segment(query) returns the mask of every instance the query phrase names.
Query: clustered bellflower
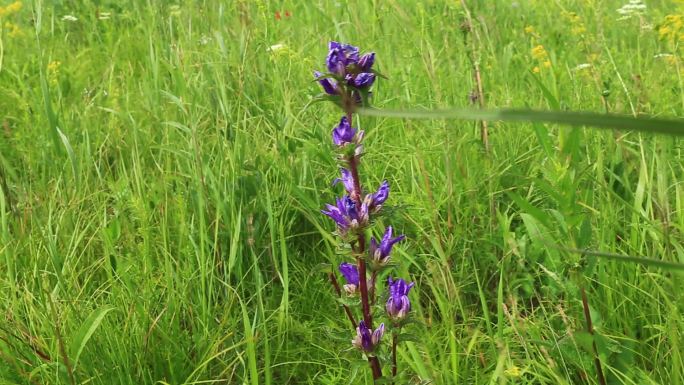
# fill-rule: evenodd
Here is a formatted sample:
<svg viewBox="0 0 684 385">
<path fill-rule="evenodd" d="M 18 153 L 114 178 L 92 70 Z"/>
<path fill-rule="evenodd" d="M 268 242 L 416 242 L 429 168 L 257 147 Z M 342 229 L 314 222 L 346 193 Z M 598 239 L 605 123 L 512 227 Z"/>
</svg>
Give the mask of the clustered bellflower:
<svg viewBox="0 0 684 385">
<path fill-rule="evenodd" d="M 365 321 L 360 321 L 359 325 L 356 329 L 357 333 L 356 337 L 352 340 L 352 344 L 356 347 L 368 353 L 373 352 L 380 342 L 380 340 L 384 334 L 384 323 L 381 323 L 377 329 L 373 331 L 365 325 Z"/>
<path fill-rule="evenodd" d="M 359 275 L 357 267 L 355 265 L 348 263 L 343 263 L 339 266 L 339 270 L 345 279 L 347 283 L 343 286 L 346 293 L 350 295 L 355 294 L 359 285 Z"/>
<path fill-rule="evenodd" d="M 318 71 L 314 71 L 314 76 L 321 86 L 326 94 L 336 96 L 346 96 L 350 95 L 357 104 L 361 103 L 361 93 L 366 91 L 375 81 L 376 75 L 372 67 L 375 61 L 375 53 L 373 52 L 360 56 L 358 47 L 333 41 L 330 41 L 328 49 L 329 49 L 326 61 L 326 66 L 329 73 L 324 74 Z"/>
<path fill-rule="evenodd" d="M 383 181 L 376 191 L 365 192 L 358 177 L 364 132 L 352 126 L 352 116 L 355 107 L 370 95 L 370 88 L 376 80 L 376 72 L 372 68 L 375 62 L 375 52 L 360 55 L 358 47 L 333 41 L 329 45 L 326 60 L 327 73 L 314 72 L 315 78 L 327 94 L 343 108 L 345 113 L 332 130 L 332 142 L 341 162 L 340 176 L 333 181 L 333 185 L 341 184 L 344 188 L 344 194 L 336 199 L 334 204 L 327 204 L 322 213 L 332 219 L 343 242 L 347 243 L 357 264 L 342 262 L 337 269 L 346 282 L 343 287 L 347 295 L 359 295 L 361 302 L 361 319 L 356 323 L 354 313 L 347 303 L 343 305 L 349 319 L 356 329 L 356 335 L 351 344 L 366 354 L 375 380 L 383 376 L 379 358 L 373 353 L 379 348 L 386 328 L 383 322 L 373 331 L 373 313 L 371 305 L 376 302 L 376 277 L 388 268 L 392 250 L 396 244 L 405 239 L 404 235 L 394 235 L 393 226 L 388 226 L 379 240 L 372 236 L 368 242 L 365 234 L 372 226 L 374 217 L 381 214 L 382 208 L 390 194 L 390 186 L 387 180 Z M 408 293 L 415 283 L 408 283 L 402 279 L 393 280 L 389 277 L 389 295 L 385 307 L 388 318 L 392 321 L 393 345 L 392 373 L 396 373 L 396 348 L 398 332 L 411 308 Z M 331 281 L 338 293 L 342 293 L 333 272 L 330 272 Z"/>
<path fill-rule="evenodd" d="M 344 236 L 350 231 L 356 231 L 361 229 L 367 225 L 369 218 L 369 213 L 368 204 L 364 202 L 360 206 L 348 195 L 346 195 L 342 198 L 338 198 L 335 205 L 326 204 L 327 210 L 322 210 L 322 213 L 334 220 L 337 226 L 339 233 Z"/>
<path fill-rule="evenodd" d="M 391 226 L 388 226 L 381 241 L 379 242 L 373 237 L 371 236 L 369 252 L 371 260 L 375 269 L 385 266 L 389 261 L 392 248 L 395 244 L 403 240 L 406 236 L 402 235 L 392 239 L 392 234 L 393 230 Z"/>
<path fill-rule="evenodd" d="M 390 276 L 388 279 L 390 295 L 386 304 L 386 310 L 389 317 L 394 321 L 400 321 L 405 319 L 411 309 L 411 305 L 408 296 L 410 289 L 414 286 L 414 282 L 408 283 L 400 278 L 395 281 L 394 282 Z"/>
</svg>

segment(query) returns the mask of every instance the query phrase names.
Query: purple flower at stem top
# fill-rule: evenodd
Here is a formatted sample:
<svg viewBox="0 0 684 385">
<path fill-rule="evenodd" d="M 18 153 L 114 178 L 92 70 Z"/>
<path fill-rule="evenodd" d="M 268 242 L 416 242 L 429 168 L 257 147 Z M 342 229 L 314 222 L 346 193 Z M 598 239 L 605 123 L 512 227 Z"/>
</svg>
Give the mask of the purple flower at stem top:
<svg viewBox="0 0 684 385">
<path fill-rule="evenodd" d="M 356 329 L 357 333 L 356 337 L 352 340 L 352 344 L 356 347 L 368 353 L 373 352 L 379 343 L 384 333 L 384 323 L 381 323 L 378 328 L 374 331 L 367 327 L 364 321 L 362 319 Z"/>
<path fill-rule="evenodd" d="M 358 47 L 333 41 L 329 42 L 329 52 L 325 62 L 329 72 L 339 76 L 345 76 L 347 67 L 353 64 L 357 64 L 359 60 L 359 51 Z"/>
<path fill-rule="evenodd" d="M 394 321 L 398 321 L 403 320 L 411 309 L 411 305 L 408 296 L 410 289 L 414 286 L 415 282 L 408 283 L 400 278 L 395 281 L 394 282 L 390 276 L 388 279 L 390 295 L 386 304 L 386 310 L 389 317 Z"/>
<path fill-rule="evenodd" d="M 405 239 L 405 235 L 401 235 L 395 238 L 392 237 L 393 230 L 392 226 L 388 226 L 380 242 L 379 242 L 373 237 L 371 237 L 369 251 L 370 257 L 373 264 L 376 269 L 386 265 L 389 261 L 392 248 L 395 244 Z"/>
<path fill-rule="evenodd" d="M 377 76 L 372 69 L 375 61 L 375 53 L 373 52 L 360 56 L 358 47 L 333 41 L 329 43 L 329 51 L 326 59 L 327 75 L 314 70 L 314 76 L 327 94 L 341 96 L 346 105 L 351 109 L 354 103 L 361 104 L 362 100 L 361 94 L 358 90 L 367 90 L 374 82 Z"/>
</svg>

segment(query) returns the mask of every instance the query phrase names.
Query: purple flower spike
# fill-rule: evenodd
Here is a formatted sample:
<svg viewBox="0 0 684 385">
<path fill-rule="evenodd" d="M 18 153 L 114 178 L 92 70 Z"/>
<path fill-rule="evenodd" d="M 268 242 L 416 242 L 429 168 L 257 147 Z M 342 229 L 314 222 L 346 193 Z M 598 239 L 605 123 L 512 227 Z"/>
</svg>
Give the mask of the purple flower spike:
<svg viewBox="0 0 684 385">
<path fill-rule="evenodd" d="M 352 340 L 352 344 L 365 352 L 370 353 L 374 351 L 379 344 L 381 339 L 384 334 L 384 323 L 380 324 L 380 325 L 375 331 L 371 331 L 371 329 L 366 326 L 365 322 L 361 320 L 357 329 L 357 334 L 354 340 Z"/>
<path fill-rule="evenodd" d="M 335 145 L 339 146 L 343 146 L 347 144 L 355 141 L 356 134 L 356 130 L 351 125 L 346 116 L 341 118 L 339 125 L 334 128 L 332 134 L 333 141 Z"/>
<path fill-rule="evenodd" d="M 370 196 L 370 209 L 374 212 L 378 211 L 383 203 L 388 199 L 390 190 L 388 180 L 384 180 L 378 190 Z"/>
<path fill-rule="evenodd" d="M 322 74 L 318 71 L 314 71 L 314 76 L 327 94 L 333 95 L 337 95 L 339 92 L 336 81 L 332 79 L 328 78 L 321 78 Z"/>
<path fill-rule="evenodd" d="M 411 309 L 411 305 L 408 296 L 410 289 L 414 286 L 415 282 L 408 283 L 400 278 L 395 281 L 394 282 L 390 276 L 388 279 L 390 295 L 386 304 L 386 310 L 389 317 L 393 320 L 398 321 L 403 320 Z"/>
<path fill-rule="evenodd" d="M 345 188 L 349 195 L 353 196 L 354 186 L 354 181 L 352 175 L 350 171 L 342 167 L 341 172 L 341 178 L 337 178 L 333 181 L 333 185 L 335 185 L 340 182 L 342 182 Z"/>
<path fill-rule="evenodd" d="M 376 53 L 373 52 L 365 54 L 358 60 L 358 65 L 361 70 L 365 72 L 369 71 L 373 65 L 375 60 L 375 54 Z"/>
<path fill-rule="evenodd" d="M 339 265 L 339 270 L 347 282 L 343 287 L 346 293 L 349 295 L 355 294 L 359 285 L 359 274 L 356 266 L 352 264 L 348 263 L 343 263 Z"/>
<path fill-rule="evenodd" d="M 382 239 L 379 244 L 374 237 L 371 238 L 369 249 L 371 260 L 376 268 L 386 265 L 390 259 L 390 255 L 393 245 L 405 239 L 405 235 L 401 235 L 395 238 L 392 238 L 393 229 L 390 225 L 386 230 Z"/>
</svg>

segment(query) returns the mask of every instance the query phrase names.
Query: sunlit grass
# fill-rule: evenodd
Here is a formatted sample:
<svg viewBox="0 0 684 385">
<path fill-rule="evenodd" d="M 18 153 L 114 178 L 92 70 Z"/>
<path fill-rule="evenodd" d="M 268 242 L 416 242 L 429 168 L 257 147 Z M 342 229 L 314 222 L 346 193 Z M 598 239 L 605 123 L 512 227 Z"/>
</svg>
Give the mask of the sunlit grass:
<svg viewBox="0 0 684 385">
<path fill-rule="evenodd" d="M 308 103 L 318 90 L 311 71 L 322 66 L 329 38 L 376 50 L 378 70 L 389 77 L 374 90 L 375 107 L 391 109 L 469 108 L 475 87 L 469 55 L 473 48 L 481 70 L 487 107 L 571 110 L 676 119 L 684 112 L 684 89 L 679 16 L 684 10 L 680 1 L 652 1 L 645 13 L 626 16 L 616 11 L 629 1 L 470 1 L 478 47 L 463 38 L 461 2 L 418 2 L 408 1 L 283 3 L 204 1 L 194 3 L 136 1 L 0 3 L 0 308 L 0 378 L 6 383 L 177 384 L 206 383 L 285 384 L 371 383 L 350 345 L 352 334 L 319 265 L 336 261 L 331 225 L 318 210 L 336 194 L 330 184 L 336 169 L 329 144 L 330 130 L 339 119 L 332 106 Z M 590 336 L 586 332 L 580 291 L 586 289 L 604 372 L 610 384 L 683 384 L 681 272 L 659 265 L 642 265 L 572 253 L 566 249 L 583 249 L 684 263 L 682 156 L 679 138 L 617 130 L 576 129 L 550 123 L 490 122 L 490 152 L 483 150 L 477 121 L 417 120 L 362 116 L 359 123 L 366 132 L 366 186 L 389 178 L 397 206 L 388 208 L 392 225 L 409 239 L 395 253 L 416 284 L 412 297 L 420 323 L 411 327 L 416 339 L 401 346 L 398 359 L 412 381 L 440 384 L 598 384 Z"/>
</svg>

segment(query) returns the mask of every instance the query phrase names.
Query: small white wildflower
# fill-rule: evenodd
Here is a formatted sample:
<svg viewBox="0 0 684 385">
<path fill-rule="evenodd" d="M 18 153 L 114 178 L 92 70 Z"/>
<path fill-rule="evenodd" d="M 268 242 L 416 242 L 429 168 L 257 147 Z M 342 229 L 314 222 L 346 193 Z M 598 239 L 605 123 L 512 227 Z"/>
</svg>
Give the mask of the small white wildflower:
<svg viewBox="0 0 684 385">
<path fill-rule="evenodd" d="M 642 0 L 630 0 L 628 4 L 623 5 L 621 8 L 617 9 L 617 13 L 624 16 L 617 20 L 624 20 L 634 16 L 642 15 L 646 11 L 647 7 Z"/>
<path fill-rule="evenodd" d="M 577 71 L 589 68 L 592 66 L 590 63 L 583 63 L 578 65 L 577 65 L 573 70 Z"/>
<path fill-rule="evenodd" d="M 273 53 L 277 52 L 286 48 L 286 45 L 282 43 L 278 43 L 269 47 L 267 50 Z"/>
<path fill-rule="evenodd" d="M 65 15 L 62 17 L 62 21 L 67 21 L 72 22 L 79 21 L 77 20 L 79 19 L 72 15 Z"/>
<path fill-rule="evenodd" d="M 211 42 L 212 40 L 212 38 L 208 36 L 204 35 L 202 35 L 199 40 L 199 44 L 201 45 L 205 45 Z"/>
</svg>

